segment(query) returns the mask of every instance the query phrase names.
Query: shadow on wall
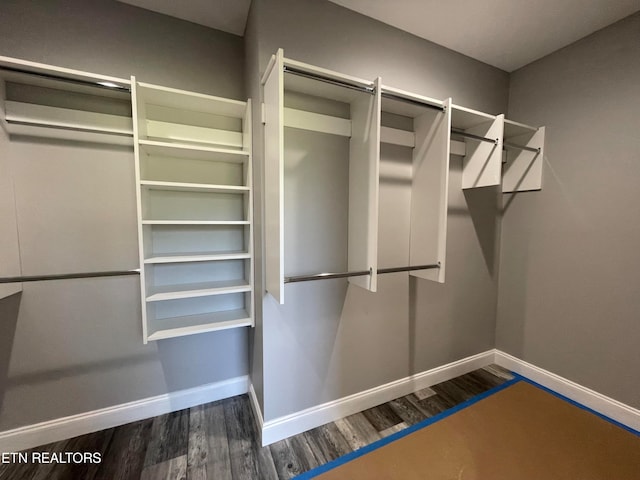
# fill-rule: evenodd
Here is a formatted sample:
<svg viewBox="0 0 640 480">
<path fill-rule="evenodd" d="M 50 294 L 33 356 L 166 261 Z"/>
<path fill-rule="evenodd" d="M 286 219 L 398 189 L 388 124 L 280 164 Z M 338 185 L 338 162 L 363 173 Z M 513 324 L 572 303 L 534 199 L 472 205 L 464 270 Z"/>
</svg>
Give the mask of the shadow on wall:
<svg viewBox="0 0 640 480">
<path fill-rule="evenodd" d="M 468 213 L 472 219 L 477 238 L 483 254 L 486 266 L 491 276 L 495 278 L 497 265 L 498 251 L 498 243 L 499 204 L 500 186 L 491 186 L 487 187 L 463 190 L 468 209 Z"/>
<path fill-rule="evenodd" d="M 5 392 L 7 388 L 7 380 L 12 349 L 16 328 L 22 292 L 19 292 L 4 298 L 0 299 L 0 409 L 1 411 Z"/>
</svg>

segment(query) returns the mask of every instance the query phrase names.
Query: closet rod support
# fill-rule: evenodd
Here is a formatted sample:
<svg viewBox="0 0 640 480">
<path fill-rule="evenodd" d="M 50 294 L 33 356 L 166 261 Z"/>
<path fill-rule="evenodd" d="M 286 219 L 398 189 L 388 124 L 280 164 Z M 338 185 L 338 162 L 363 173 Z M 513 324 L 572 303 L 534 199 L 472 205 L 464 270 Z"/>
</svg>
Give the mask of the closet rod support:
<svg viewBox="0 0 640 480">
<path fill-rule="evenodd" d="M 497 145 L 499 141 L 498 139 L 489 138 L 469 133 L 461 130 L 455 129 L 451 129 L 451 133 L 457 135 L 477 140 L 484 142 L 491 143 Z"/>
<path fill-rule="evenodd" d="M 508 142 L 502 142 L 505 147 L 518 149 L 532 152 L 536 153 L 540 153 L 540 148 L 536 148 L 517 144 L 515 144 Z"/>
<path fill-rule="evenodd" d="M 381 92 L 381 97 L 415 105 L 428 108 L 437 110 L 441 112 L 445 112 L 445 107 L 440 105 L 435 105 L 430 103 L 424 102 L 414 99 L 407 98 L 405 97 L 388 92 Z"/>
<path fill-rule="evenodd" d="M 126 93 L 130 93 L 130 88 L 125 86 L 115 84 L 111 82 L 103 83 L 96 81 L 83 80 L 70 78 L 67 77 L 40 72 L 36 72 L 20 69 L 13 67 L 4 66 L 0 67 L 0 71 L 5 71 L 35 76 L 47 79 L 88 86 L 101 89 Z"/>
<path fill-rule="evenodd" d="M 342 80 L 335 79 L 315 73 L 308 72 L 294 68 L 285 65 L 283 68 L 284 72 L 311 79 L 320 81 L 334 85 L 351 89 L 374 95 L 375 91 L 375 87 L 369 87 L 352 83 Z"/>
<path fill-rule="evenodd" d="M 112 271 L 90 272 L 62 274 L 44 275 L 27 276 L 5 277 L 0 277 L 0 284 L 13 283 L 20 283 L 42 281 L 72 279 L 78 279 L 102 277 L 122 276 L 133 275 L 138 275 L 141 273 L 137 270 L 126 270 L 122 271 Z"/>
</svg>

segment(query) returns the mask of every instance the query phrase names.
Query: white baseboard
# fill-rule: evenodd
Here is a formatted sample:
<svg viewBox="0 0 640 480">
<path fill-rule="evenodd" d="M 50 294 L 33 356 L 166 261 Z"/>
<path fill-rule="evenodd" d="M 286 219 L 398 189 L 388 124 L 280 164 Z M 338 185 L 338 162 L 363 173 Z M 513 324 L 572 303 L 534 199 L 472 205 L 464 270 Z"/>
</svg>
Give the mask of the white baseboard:
<svg viewBox="0 0 640 480">
<path fill-rule="evenodd" d="M 233 396 L 248 393 L 249 380 L 247 375 L 238 377 L 193 388 L 156 396 L 115 406 L 18 428 L 0 433 L 0 452 L 14 452 L 89 433 L 160 415 Z"/>
<path fill-rule="evenodd" d="M 456 377 L 493 363 L 495 356 L 494 349 L 464 359 L 361 392 L 297 412 L 293 414 L 263 422 L 262 429 L 262 445 L 265 446 L 288 437 L 367 409 L 419 390 Z"/>
<path fill-rule="evenodd" d="M 640 410 L 634 408 L 578 384 L 567 379 L 531 364 L 499 350 L 495 350 L 495 363 L 507 369 L 523 376 L 601 414 L 640 432 Z"/>
</svg>

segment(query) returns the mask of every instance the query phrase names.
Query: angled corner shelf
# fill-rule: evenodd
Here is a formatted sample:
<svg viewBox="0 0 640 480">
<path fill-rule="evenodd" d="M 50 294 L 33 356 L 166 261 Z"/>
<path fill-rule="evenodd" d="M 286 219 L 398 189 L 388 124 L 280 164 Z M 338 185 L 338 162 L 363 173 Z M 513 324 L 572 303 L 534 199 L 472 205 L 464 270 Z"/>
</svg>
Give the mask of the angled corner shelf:
<svg viewBox="0 0 640 480">
<path fill-rule="evenodd" d="M 132 84 L 139 232 L 143 326 L 144 342 L 180 336 L 253 325 L 253 248 L 250 102 L 244 102 L 136 82 L 134 77 Z"/>
</svg>

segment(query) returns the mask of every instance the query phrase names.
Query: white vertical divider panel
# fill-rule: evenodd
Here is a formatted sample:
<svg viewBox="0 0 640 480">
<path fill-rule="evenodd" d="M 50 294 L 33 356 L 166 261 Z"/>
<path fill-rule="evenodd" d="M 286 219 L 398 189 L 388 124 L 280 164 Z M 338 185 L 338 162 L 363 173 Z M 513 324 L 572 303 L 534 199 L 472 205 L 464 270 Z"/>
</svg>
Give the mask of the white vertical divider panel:
<svg viewBox="0 0 640 480">
<path fill-rule="evenodd" d="M 541 127 L 531 132 L 507 137 L 505 134 L 505 143 L 507 143 L 506 162 L 503 167 L 502 188 L 503 193 L 530 191 L 541 190 L 542 186 L 542 176 L 544 156 L 545 127 Z M 515 144 L 537 149 L 537 152 L 509 147 L 508 144 Z"/>
<path fill-rule="evenodd" d="M 348 239 L 348 271 L 370 270 L 370 276 L 349 277 L 348 282 L 373 292 L 377 291 L 377 258 L 380 145 L 381 89 L 381 78 L 375 81 L 375 93 L 368 96 L 363 95 L 351 103 L 351 116 L 352 134 L 350 144 L 349 175 L 349 216 Z"/>
<path fill-rule="evenodd" d="M 141 164 L 139 142 L 140 136 L 147 133 L 142 131 L 145 127 L 145 105 L 144 101 L 138 97 L 138 92 L 136 79 L 133 75 L 131 78 L 131 92 L 133 124 L 134 144 L 134 164 L 136 187 L 136 201 L 138 233 L 139 266 L 140 272 L 141 305 L 142 325 L 143 341 L 146 345 L 148 341 L 147 318 L 146 287 L 146 276 L 144 260 L 145 243 L 145 237 L 143 234 L 143 218 L 141 190 L 140 184 L 141 180 Z"/>
<path fill-rule="evenodd" d="M 255 292 L 255 278 L 254 274 L 255 270 L 254 259 L 254 231 L 253 198 L 253 176 L 252 167 L 253 163 L 252 132 L 252 101 L 248 98 L 243 121 L 243 149 L 249 152 L 244 169 L 244 185 L 249 187 L 249 191 L 245 198 L 245 210 L 247 213 L 245 218 L 249 221 L 247 238 L 244 239 L 245 243 L 245 248 L 251 257 L 245 263 L 245 278 L 249 280 L 251 292 Z M 249 293 L 244 295 L 251 297 L 245 303 L 247 312 L 251 319 L 251 326 L 255 326 L 255 294 Z"/>
<path fill-rule="evenodd" d="M 463 161 L 462 184 L 463 189 L 500 185 L 501 179 L 502 155 L 503 140 L 504 115 L 502 114 L 497 116 L 494 120 L 467 129 L 466 132 L 476 135 L 497 140 L 495 144 L 467 138 L 465 139 L 466 151 Z"/>
<path fill-rule="evenodd" d="M 410 271 L 410 275 L 444 284 L 445 274 L 448 193 L 451 123 L 451 98 L 444 101 L 445 112 L 429 110 L 414 119 L 415 143 L 413 162 L 413 176 L 411 200 L 410 265 L 418 265 L 439 263 L 440 267 L 436 269 Z"/>
<path fill-rule="evenodd" d="M 263 79 L 264 121 L 264 166 L 265 186 L 264 190 L 265 214 L 264 223 L 265 227 L 265 273 L 266 289 L 280 304 L 284 304 L 284 152 L 284 128 L 283 124 L 284 106 L 283 49 L 279 49 L 269 66 L 272 70 L 265 72 Z"/>
<path fill-rule="evenodd" d="M 8 156 L 9 138 L 5 126 L 5 112 L 4 107 L 5 97 L 5 82 L 0 78 L 0 202 L 0 277 L 12 277 L 21 275 L 21 271 L 17 225 L 14 189 Z M 22 291 L 22 283 L 13 283 L 11 284 L 0 284 L 0 299 Z"/>
</svg>

